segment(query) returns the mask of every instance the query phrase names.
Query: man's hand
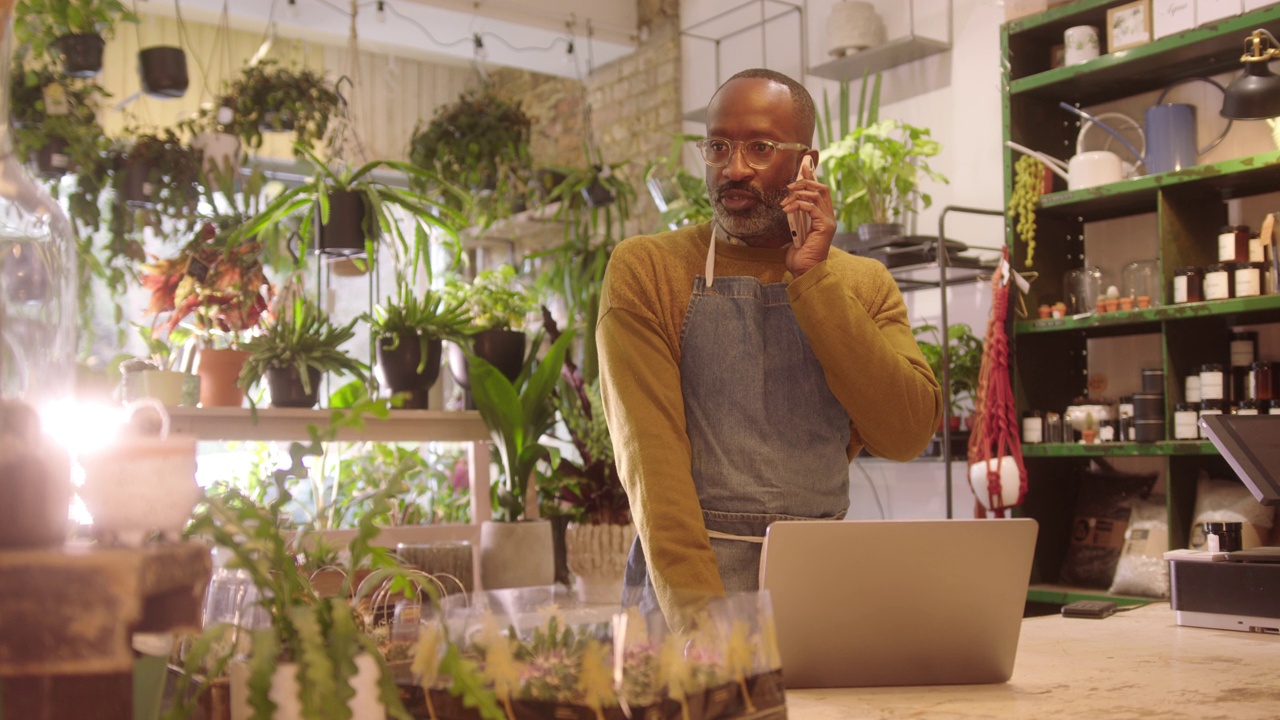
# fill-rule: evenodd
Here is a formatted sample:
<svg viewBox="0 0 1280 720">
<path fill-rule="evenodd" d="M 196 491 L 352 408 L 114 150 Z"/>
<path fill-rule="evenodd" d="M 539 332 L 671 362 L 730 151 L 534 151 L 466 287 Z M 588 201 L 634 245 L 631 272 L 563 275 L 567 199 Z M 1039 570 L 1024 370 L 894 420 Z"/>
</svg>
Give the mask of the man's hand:
<svg viewBox="0 0 1280 720">
<path fill-rule="evenodd" d="M 816 180 L 812 170 L 805 168 L 801 179 L 788 185 L 790 193 L 784 200 L 781 207 L 785 213 L 800 212 L 808 214 L 811 220 L 809 232 L 801 247 L 797 247 L 793 244 L 789 247 L 786 258 L 786 267 L 797 278 L 827 258 L 829 249 L 837 227 L 829 188 Z"/>
</svg>

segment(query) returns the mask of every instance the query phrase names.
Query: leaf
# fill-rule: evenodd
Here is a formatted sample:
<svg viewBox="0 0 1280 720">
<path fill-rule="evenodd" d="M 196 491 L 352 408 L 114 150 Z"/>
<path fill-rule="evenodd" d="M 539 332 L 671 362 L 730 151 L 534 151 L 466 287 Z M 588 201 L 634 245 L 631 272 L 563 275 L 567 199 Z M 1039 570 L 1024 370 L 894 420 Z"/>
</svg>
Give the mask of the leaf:
<svg viewBox="0 0 1280 720">
<path fill-rule="evenodd" d="M 483 676 L 475 662 L 462 657 L 456 645 L 450 644 L 440 664 L 440 673 L 452 678 L 451 693 L 462 700 L 464 707 L 477 709 L 484 720 L 506 720 L 506 714 L 499 705 L 497 695 L 486 687 Z"/>
</svg>

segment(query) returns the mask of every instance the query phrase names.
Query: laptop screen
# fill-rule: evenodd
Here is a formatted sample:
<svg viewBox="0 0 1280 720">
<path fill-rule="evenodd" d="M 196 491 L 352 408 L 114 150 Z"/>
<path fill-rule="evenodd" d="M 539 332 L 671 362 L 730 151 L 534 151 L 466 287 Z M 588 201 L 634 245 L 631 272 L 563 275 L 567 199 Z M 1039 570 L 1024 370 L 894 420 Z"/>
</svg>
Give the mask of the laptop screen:
<svg viewBox="0 0 1280 720">
<path fill-rule="evenodd" d="M 1199 421 L 1210 439 L 1258 501 L 1264 505 L 1280 505 L 1280 415 L 1223 415 L 1205 415 Z"/>
</svg>

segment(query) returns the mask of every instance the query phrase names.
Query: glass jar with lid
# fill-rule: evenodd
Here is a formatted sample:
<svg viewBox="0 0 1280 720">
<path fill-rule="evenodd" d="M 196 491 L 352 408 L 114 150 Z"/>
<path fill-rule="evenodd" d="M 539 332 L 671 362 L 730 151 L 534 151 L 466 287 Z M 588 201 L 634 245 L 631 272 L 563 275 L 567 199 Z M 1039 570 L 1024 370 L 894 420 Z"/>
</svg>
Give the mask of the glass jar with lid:
<svg viewBox="0 0 1280 720">
<path fill-rule="evenodd" d="M 1073 314 L 1082 314 L 1095 312 L 1095 307 L 1098 299 L 1105 291 L 1102 270 L 1095 266 L 1070 269 L 1064 276 L 1064 295 L 1069 312 Z"/>
<path fill-rule="evenodd" d="M 1160 305 L 1160 289 L 1162 284 L 1158 260 L 1143 260 L 1132 262 L 1125 266 L 1122 272 L 1122 285 L 1121 290 L 1122 298 L 1131 298 L 1135 309 L 1143 309 Z"/>
</svg>

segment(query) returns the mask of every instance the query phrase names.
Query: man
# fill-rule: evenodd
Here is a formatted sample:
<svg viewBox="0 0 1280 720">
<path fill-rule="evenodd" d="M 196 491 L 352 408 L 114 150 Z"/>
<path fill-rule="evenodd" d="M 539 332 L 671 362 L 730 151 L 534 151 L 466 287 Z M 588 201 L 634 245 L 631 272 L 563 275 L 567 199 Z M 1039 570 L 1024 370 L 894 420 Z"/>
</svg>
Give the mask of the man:
<svg viewBox="0 0 1280 720">
<path fill-rule="evenodd" d="M 614 251 L 607 270 L 597 335 L 606 416 L 638 533 L 628 565 L 624 603 L 662 610 L 672 628 L 681 629 L 708 599 L 733 591 L 757 590 L 761 543 L 767 525 L 774 520 L 842 518 L 848 507 L 848 463 L 863 445 L 878 456 L 899 460 L 918 457 L 940 422 L 941 392 L 913 337 L 900 292 L 883 264 L 830 248 L 836 225 L 830 192 L 807 167 L 798 181 L 803 156 L 818 161 L 810 146 L 816 121 L 813 100 L 803 86 L 783 74 L 759 69 L 737 73 L 719 88 L 708 106 L 707 139 L 699 141 L 714 209 L 713 223 L 623 241 Z M 792 241 L 787 212 L 806 214 L 812 226 L 799 248 Z"/>
</svg>

